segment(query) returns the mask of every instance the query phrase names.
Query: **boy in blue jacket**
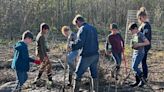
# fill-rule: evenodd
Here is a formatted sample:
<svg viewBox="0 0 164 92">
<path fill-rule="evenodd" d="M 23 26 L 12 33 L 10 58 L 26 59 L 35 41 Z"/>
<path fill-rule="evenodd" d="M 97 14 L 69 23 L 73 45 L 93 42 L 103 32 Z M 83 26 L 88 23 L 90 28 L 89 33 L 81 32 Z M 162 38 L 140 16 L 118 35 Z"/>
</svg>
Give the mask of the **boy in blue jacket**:
<svg viewBox="0 0 164 92">
<path fill-rule="evenodd" d="M 29 62 L 34 62 L 32 63 L 40 64 L 40 61 L 39 60 L 35 60 L 29 57 L 28 47 L 27 44 L 31 43 L 33 39 L 33 36 L 31 32 L 29 31 L 25 31 L 22 36 L 22 41 L 19 41 L 15 44 L 14 49 L 14 55 L 11 67 L 16 71 L 16 76 L 17 84 L 14 90 L 14 92 L 20 92 L 21 90 L 21 88 L 27 79 L 28 77 L 27 73 L 29 70 Z"/>
</svg>

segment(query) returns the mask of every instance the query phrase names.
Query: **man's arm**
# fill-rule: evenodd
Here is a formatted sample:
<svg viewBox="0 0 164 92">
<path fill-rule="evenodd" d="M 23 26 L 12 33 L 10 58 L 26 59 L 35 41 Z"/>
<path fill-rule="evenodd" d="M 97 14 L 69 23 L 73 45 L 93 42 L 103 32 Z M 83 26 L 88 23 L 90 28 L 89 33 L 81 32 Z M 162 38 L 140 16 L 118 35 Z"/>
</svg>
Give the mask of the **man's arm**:
<svg viewBox="0 0 164 92">
<path fill-rule="evenodd" d="M 82 28 L 80 28 L 78 32 L 80 32 L 78 36 L 77 35 L 77 39 L 75 43 L 76 44 L 72 44 L 72 50 L 76 50 L 80 49 L 84 46 L 86 39 L 86 34 L 87 36 L 86 31 L 88 30 L 84 30 L 83 26 Z"/>
</svg>

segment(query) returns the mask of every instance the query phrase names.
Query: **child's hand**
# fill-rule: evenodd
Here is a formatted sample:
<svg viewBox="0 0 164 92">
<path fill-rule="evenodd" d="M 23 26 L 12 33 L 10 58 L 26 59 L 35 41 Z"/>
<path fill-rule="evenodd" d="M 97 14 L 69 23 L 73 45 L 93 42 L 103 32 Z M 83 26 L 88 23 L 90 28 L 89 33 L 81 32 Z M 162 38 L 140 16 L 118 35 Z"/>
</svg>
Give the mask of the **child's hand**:
<svg viewBox="0 0 164 92">
<path fill-rule="evenodd" d="M 38 65 L 42 64 L 41 63 L 41 61 L 39 60 L 35 60 L 34 63 Z"/>
</svg>

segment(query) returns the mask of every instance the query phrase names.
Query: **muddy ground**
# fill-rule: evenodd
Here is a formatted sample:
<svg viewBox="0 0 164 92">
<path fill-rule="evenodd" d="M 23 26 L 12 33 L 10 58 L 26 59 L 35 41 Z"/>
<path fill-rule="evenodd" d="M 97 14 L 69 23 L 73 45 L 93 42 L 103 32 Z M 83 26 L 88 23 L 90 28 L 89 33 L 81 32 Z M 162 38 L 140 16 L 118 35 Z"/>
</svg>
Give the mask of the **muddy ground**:
<svg viewBox="0 0 164 92">
<path fill-rule="evenodd" d="M 124 62 L 122 62 L 122 66 L 120 74 L 119 81 L 117 81 L 113 78 L 111 78 L 111 76 L 110 72 L 112 68 L 113 64 L 114 63 L 110 61 L 101 54 L 100 56 L 99 65 L 99 92 L 164 92 L 164 51 L 152 50 L 151 50 L 149 54 L 148 60 L 149 72 L 148 85 L 146 85 L 142 88 L 137 87 L 133 88 L 132 88 L 128 85 L 134 81 L 134 77 L 133 73 L 130 69 L 131 60 L 131 56 L 130 52 L 126 53 L 127 68 L 128 66 L 127 71 L 128 73 L 125 72 Z M 36 76 L 38 71 L 39 67 L 38 65 L 31 64 L 31 68 L 29 72 L 29 78 L 27 82 L 25 84 L 23 92 L 62 92 L 63 81 L 64 75 L 64 70 L 60 61 L 60 59 L 63 63 L 64 59 L 65 58 L 61 57 L 65 55 L 63 48 L 60 48 L 60 46 L 52 46 L 51 49 L 50 54 L 49 52 L 50 59 L 53 65 L 52 70 L 53 68 L 53 73 L 54 87 L 49 90 L 46 89 L 46 77 L 45 73 L 42 77 L 41 86 L 39 87 L 35 87 L 35 86 L 31 84 Z M 7 46 L 1 46 L 0 49 L 0 92 L 11 92 L 11 89 L 13 89 L 15 85 L 15 76 L 14 71 L 10 68 L 12 56 L 12 51 L 11 47 Z M 89 74 L 85 73 L 84 77 L 82 80 L 82 85 L 81 90 L 84 92 L 89 92 L 89 84 L 90 86 L 89 78 Z M 35 57 L 31 54 L 34 54 L 34 49 L 31 45 L 30 50 L 30 55 L 32 55 L 32 57 Z M 66 88 L 65 91 L 68 92 L 72 92 L 71 89 L 73 88 Z M 68 81 L 66 81 L 67 85 Z M 66 80 L 68 80 L 67 77 Z M 128 77 L 126 76 L 129 75 Z"/>
</svg>

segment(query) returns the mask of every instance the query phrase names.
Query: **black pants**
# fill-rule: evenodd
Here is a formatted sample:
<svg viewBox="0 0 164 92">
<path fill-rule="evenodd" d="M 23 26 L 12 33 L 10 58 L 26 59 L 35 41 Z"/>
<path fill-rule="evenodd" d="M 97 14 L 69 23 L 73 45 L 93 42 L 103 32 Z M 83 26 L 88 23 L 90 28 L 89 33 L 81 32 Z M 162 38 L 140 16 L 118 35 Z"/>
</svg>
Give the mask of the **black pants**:
<svg viewBox="0 0 164 92">
<path fill-rule="evenodd" d="M 142 68 L 145 79 L 146 78 L 148 77 L 148 70 L 147 59 L 147 55 L 149 50 L 146 50 L 145 48 L 145 53 L 143 58 L 142 61 Z"/>
</svg>

